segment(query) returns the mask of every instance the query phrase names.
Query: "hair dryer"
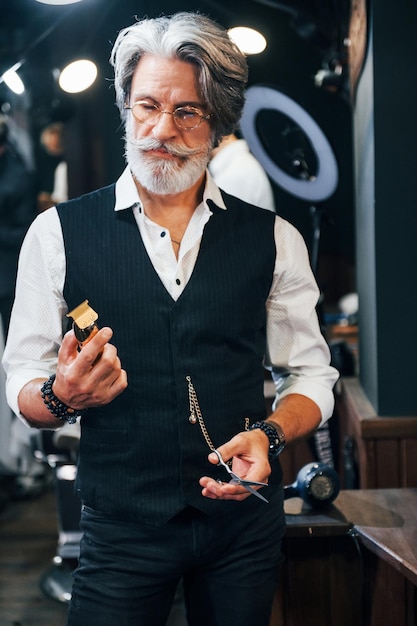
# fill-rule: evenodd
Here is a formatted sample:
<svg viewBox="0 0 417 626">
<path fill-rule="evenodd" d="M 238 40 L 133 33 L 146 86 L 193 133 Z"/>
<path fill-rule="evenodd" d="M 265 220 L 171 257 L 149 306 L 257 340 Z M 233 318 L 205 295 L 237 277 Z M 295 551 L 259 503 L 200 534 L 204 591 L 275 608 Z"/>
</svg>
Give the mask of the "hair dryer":
<svg viewBox="0 0 417 626">
<path fill-rule="evenodd" d="M 308 504 L 315 508 L 320 508 L 328 505 L 338 496 L 340 489 L 340 481 L 338 476 L 334 469 L 322 462 L 313 462 L 304 466 L 298 473 L 296 480 L 293 484 L 284 487 L 284 499 L 288 499 L 294 497 L 300 497 Z"/>
</svg>

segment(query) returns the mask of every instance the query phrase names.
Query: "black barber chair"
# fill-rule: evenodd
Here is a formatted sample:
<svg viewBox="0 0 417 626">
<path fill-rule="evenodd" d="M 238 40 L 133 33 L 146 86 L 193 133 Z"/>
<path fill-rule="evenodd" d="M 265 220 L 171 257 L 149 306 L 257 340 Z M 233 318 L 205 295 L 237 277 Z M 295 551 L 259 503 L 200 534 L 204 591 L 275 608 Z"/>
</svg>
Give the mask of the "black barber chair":
<svg viewBox="0 0 417 626">
<path fill-rule="evenodd" d="M 68 603 L 71 599 L 72 579 L 72 573 L 77 563 L 81 536 L 81 532 L 79 528 L 80 514 L 80 502 L 74 491 L 74 486 L 77 468 L 76 461 L 78 443 L 77 438 L 66 438 L 64 429 L 60 438 L 56 435 L 62 431 L 46 431 L 38 431 L 34 454 L 36 458 L 41 462 L 47 463 L 53 471 L 57 506 L 58 539 L 56 553 L 52 560 L 52 565 L 43 575 L 40 582 L 41 590 L 49 597 L 60 602 Z"/>
</svg>

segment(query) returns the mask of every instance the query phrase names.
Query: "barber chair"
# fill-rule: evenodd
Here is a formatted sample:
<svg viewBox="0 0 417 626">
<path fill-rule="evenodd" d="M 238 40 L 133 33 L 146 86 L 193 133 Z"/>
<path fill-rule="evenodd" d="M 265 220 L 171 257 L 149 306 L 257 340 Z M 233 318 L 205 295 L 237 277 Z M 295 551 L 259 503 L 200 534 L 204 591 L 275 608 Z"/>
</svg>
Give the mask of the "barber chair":
<svg viewBox="0 0 417 626">
<path fill-rule="evenodd" d="M 79 527 L 80 515 L 80 501 L 76 495 L 74 489 L 77 468 L 76 461 L 78 442 L 77 437 L 67 436 L 63 428 L 61 438 L 56 436 L 62 431 L 39 431 L 36 442 L 35 457 L 41 462 L 47 463 L 52 470 L 54 478 L 57 508 L 58 541 L 55 555 L 52 560 L 52 565 L 43 575 L 40 582 L 41 589 L 47 596 L 64 603 L 68 603 L 71 599 L 72 579 L 72 573 L 79 557 L 79 547 L 82 534 Z"/>
</svg>

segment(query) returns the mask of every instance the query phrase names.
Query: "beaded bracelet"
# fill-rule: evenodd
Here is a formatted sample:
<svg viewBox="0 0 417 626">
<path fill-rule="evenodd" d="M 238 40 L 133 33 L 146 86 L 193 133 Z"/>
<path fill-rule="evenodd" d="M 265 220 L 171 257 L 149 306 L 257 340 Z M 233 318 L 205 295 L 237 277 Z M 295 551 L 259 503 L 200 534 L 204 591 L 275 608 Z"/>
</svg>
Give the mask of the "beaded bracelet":
<svg viewBox="0 0 417 626">
<path fill-rule="evenodd" d="M 265 433 L 269 441 L 269 446 L 268 457 L 270 461 L 275 459 L 280 454 L 284 448 L 286 443 L 285 435 L 280 425 L 276 422 L 262 420 L 252 424 L 249 430 L 260 429 Z"/>
<path fill-rule="evenodd" d="M 53 415 L 60 420 L 66 421 L 70 424 L 74 424 L 79 416 L 80 418 L 86 411 L 85 409 L 81 410 L 69 407 L 56 397 L 52 390 L 52 386 L 56 378 L 55 374 L 49 377 L 49 379 L 44 382 L 41 388 L 41 393 L 44 403 Z"/>
</svg>

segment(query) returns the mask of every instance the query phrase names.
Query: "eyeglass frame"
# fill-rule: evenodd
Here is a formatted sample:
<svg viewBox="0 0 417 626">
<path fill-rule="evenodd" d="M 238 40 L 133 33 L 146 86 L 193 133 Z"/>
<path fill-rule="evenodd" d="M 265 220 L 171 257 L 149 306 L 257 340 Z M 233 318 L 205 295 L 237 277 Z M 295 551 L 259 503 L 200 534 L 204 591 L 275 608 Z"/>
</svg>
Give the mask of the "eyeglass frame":
<svg viewBox="0 0 417 626">
<path fill-rule="evenodd" d="M 177 107 L 172 111 L 161 110 L 161 108 L 156 104 L 149 103 L 147 100 L 139 100 L 132 105 L 131 107 L 126 104 L 124 105 L 124 109 L 132 111 L 132 114 L 137 122 L 151 126 L 155 126 L 160 119 L 162 114 L 167 114 L 172 115 L 175 126 L 182 131 L 190 131 L 200 127 L 201 123 L 205 120 L 209 120 L 212 116 L 212 113 L 205 115 L 197 107 L 186 105 Z M 176 112 L 183 109 L 191 111 L 197 114 L 200 120 L 197 125 L 189 128 L 180 127 L 175 117 Z M 145 104 L 145 103 L 152 107 L 159 112 L 154 121 L 145 121 L 137 118 L 134 113 L 134 107 L 139 104 Z"/>
</svg>

